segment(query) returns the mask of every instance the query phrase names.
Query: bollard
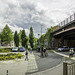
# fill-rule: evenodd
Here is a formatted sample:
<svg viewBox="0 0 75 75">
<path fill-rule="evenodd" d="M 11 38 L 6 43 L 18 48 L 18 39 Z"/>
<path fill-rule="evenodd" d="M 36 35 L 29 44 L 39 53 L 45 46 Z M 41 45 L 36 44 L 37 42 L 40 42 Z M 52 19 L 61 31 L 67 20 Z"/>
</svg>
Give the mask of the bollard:
<svg viewBox="0 0 75 75">
<path fill-rule="evenodd" d="M 8 69 L 6 72 L 6 75 L 8 75 Z"/>
<path fill-rule="evenodd" d="M 63 75 L 67 75 L 67 62 L 63 62 Z"/>
</svg>

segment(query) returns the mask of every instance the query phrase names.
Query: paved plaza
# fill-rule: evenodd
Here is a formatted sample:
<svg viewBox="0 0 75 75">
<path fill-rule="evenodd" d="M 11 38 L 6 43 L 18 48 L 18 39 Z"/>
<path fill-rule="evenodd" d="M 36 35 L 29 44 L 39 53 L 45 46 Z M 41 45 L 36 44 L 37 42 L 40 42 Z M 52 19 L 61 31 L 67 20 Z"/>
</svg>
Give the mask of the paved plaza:
<svg viewBox="0 0 75 75">
<path fill-rule="evenodd" d="M 63 61 L 61 59 L 62 59 L 62 56 L 67 57 L 69 56 L 67 55 L 65 55 L 60 53 L 54 52 L 56 53 L 50 53 L 48 57 L 46 58 L 42 58 L 38 55 L 40 54 L 35 52 L 31 53 L 29 51 L 29 60 L 27 61 L 25 61 L 25 57 L 21 58 L 23 59 L 18 59 L 6 61 L 0 61 L 0 75 L 6 75 L 7 73 L 7 69 L 8 71 L 8 75 L 62 75 L 63 73 Z M 25 52 L 22 52 L 22 54 L 25 54 Z M 60 59 L 59 59 L 57 58 L 61 57 Z M 74 58 L 75 57 L 71 58 L 74 59 Z M 50 61 L 50 66 L 49 64 Z M 49 62 L 48 60 L 49 58 Z M 55 62 L 56 60 L 56 64 Z M 44 68 L 46 69 L 43 69 Z"/>
</svg>

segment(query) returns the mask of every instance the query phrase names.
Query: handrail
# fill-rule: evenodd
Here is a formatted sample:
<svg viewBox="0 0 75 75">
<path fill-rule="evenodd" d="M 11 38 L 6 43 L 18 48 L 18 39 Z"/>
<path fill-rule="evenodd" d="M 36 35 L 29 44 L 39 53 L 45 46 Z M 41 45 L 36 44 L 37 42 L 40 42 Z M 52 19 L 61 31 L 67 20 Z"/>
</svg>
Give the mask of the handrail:
<svg viewBox="0 0 75 75">
<path fill-rule="evenodd" d="M 75 20 L 75 13 L 73 14 L 64 20 L 62 21 L 58 24 L 59 28 L 55 30 L 55 31 L 64 26 Z M 53 32 L 54 32 L 54 31 L 53 30 Z"/>
</svg>

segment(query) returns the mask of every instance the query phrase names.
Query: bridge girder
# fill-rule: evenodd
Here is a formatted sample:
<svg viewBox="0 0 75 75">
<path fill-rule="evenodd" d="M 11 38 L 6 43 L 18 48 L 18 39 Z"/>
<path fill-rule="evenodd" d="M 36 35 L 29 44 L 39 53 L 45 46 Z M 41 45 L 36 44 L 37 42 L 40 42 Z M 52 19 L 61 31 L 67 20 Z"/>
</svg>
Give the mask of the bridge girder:
<svg viewBox="0 0 75 75">
<path fill-rule="evenodd" d="M 62 32 L 58 34 L 53 36 L 55 38 L 59 38 L 63 37 L 63 39 L 72 39 L 73 40 L 74 39 L 75 41 L 75 27 L 74 27 L 70 29 L 66 29 L 68 30 Z"/>
</svg>

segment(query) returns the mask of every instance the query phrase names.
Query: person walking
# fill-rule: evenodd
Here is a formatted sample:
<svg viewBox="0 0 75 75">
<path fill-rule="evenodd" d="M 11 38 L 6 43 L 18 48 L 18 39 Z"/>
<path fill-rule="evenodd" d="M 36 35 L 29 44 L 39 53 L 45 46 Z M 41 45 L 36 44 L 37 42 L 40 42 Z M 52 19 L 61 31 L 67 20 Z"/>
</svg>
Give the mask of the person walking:
<svg viewBox="0 0 75 75">
<path fill-rule="evenodd" d="M 72 56 L 73 58 L 74 50 L 71 48 L 69 52 L 69 57 Z"/>
<path fill-rule="evenodd" d="M 72 48 L 72 58 L 74 54 L 74 50 Z"/>
<path fill-rule="evenodd" d="M 41 48 L 41 56 L 43 56 L 43 45 Z"/>
<path fill-rule="evenodd" d="M 46 48 L 44 46 L 43 55 L 46 56 Z"/>
<path fill-rule="evenodd" d="M 32 53 L 32 48 L 30 48 L 30 53 Z"/>
<path fill-rule="evenodd" d="M 28 51 L 27 49 L 25 54 L 26 56 L 25 61 L 28 60 L 29 60 L 28 57 Z"/>
</svg>

